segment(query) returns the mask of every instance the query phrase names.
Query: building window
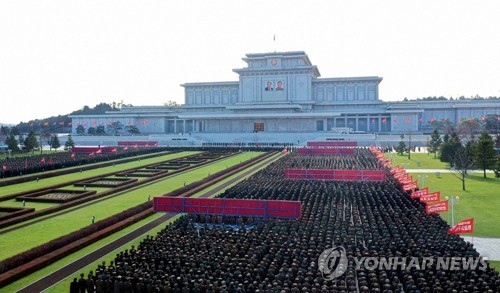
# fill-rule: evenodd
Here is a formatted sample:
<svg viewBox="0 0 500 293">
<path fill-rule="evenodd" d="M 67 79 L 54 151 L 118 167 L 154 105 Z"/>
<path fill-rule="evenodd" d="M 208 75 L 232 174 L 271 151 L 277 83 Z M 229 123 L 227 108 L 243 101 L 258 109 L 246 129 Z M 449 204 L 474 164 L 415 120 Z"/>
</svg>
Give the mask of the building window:
<svg viewBox="0 0 500 293">
<path fill-rule="evenodd" d="M 264 131 L 264 123 L 254 123 L 254 132 L 257 132 Z"/>
<path fill-rule="evenodd" d="M 316 130 L 319 131 L 324 131 L 324 121 L 322 120 L 317 120 L 316 125 Z"/>
</svg>

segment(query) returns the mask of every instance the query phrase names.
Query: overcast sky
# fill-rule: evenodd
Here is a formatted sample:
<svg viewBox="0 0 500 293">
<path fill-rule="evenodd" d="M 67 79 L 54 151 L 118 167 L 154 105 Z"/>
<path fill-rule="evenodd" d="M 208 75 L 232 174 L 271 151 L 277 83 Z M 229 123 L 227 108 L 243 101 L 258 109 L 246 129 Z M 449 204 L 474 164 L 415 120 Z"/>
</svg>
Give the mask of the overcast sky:
<svg viewBox="0 0 500 293">
<path fill-rule="evenodd" d="M 184 93 L 180 83 L 207 81 L 236 81 L 239 77 L 231 70 L 246 65 L 241 59 L 247 53 L 304 50 L 318 67 L 322 77 L 380 76 L 384 79 L 380 85 L 380 99 L 388 101 L 427 96 L 500 96 L 500 1 L 421 1 L 269 1 L 147 1 L 40 1 L 19 1 L 1 0 L 0 5 L 0 122 L 13 123 L 67 113 L 87 105 L 93 106 L 101 102 L 121 102 L 136 105 L 160 105 L 171 99 L 183 104 Z"/>
</svg>

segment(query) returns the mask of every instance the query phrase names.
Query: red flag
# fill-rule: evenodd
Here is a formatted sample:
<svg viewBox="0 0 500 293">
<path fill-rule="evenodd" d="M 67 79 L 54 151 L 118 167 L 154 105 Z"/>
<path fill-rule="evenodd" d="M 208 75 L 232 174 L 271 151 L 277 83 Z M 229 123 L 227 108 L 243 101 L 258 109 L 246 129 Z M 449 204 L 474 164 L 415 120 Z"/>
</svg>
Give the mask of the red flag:
<svg viewBox="0 0 500 293">
<path fill-rule="evenodd" d="M 53 160 L 51 158 L 48 163 L 50 165 L 54 164 L 53 163 Z"/>
<path fill-rule="evenodd" d="M 411 183 L 403 186 L 403 190 L 406 191 L 412 190 L 417 188 L 418 186 L 418 185 L 417 181 L 415 181 Z"/>
<path fill-rule="evenodd" d="M 98 149 L 95 153 L 97 154 L 101 154 L 102 153 L 102 149 Z"/>
<path fill-rule="evenodd" d="M 6 171 L 7 170 L 7 166 L 5 165 L 3 165 L 2 168 L 3 171 Z"/>
<path fill-rule="evenodd" d="M 125 145 L 124 150 L 128 150 L 128 146 L 126 146 Z"/>
<path fill-rule="evenodd" d="M 72 126 L 72 122 L 68 122 L 67 124 L 68 126 Z"/>
<path fill-rule="evenodd" d="M 281 153 L 282 154 L 286 154 L 287 152 L 287 148 L 286 148 L 282 150 Z"/>
<path fill-rule="evenodd" d="M 486 121 L 486 117 L 484 116 L 480 119 L 482 119 L 482 121 Z"/>
<path fill-rule="evenodd" d="M 85 128 L 88 124 L 86 121 L 84 124 Z"/>
<path fill-rule="evenodd" d="M 393 123 L 397 123 L 398 121 L 398 119 L 396 118 L 392 120 L 395 122 Z"/>
<path fill-rule="evenodd" d="M 93 157 L 95 153 L 93 152 L 92 151 L 89 155 L 89 157 Z"/>
<path fill-rule="evenodd" d="M 138 125 L 140 123 L 137 121 L 135 121 L 135 125 Z"/>
<path fill-rule="evenodd" d="M 424 195 L 428 195 L 428 187 L 427 187 L 423 189 L 421 189 L 412 193 L 410 197 L 414 199 L 419 198 Z"/>
<path fill-rule="evenodd" d="M 440 201 L 440 192 L 438 191 L 439 192 L 434 192 L 427 195 L 424 195 L 420 196 L 420 202 L 435 202 Z"/>
<path fill-rule="evenodd" d="M 448 234 L 458 234 L 469 233 L 473 233 L 474 227 L 474 218 L 469 218 L 471 219 L 467 219 L 460 222 L 451 228 L 448 232 Z"/>
<path fill-rule="evenodd" d="M 65 122 L 64 124 L 64 121 L 63 121 L 59 123 L 60 125 L 64 126 Z"/>
<path fill-rule="evenodd" d="M 55 126 L 56 124 L 55 120 L 52 125 Z"/>
<path fill-rule="evenodd" d="M 144 125 L 148 124 L 148 122 L 149 121 L 145 120 L 141 123 Z"/>
<path fill-rule="evenodd" d="M 48 126 L 50 124 L 48 122 L 44 122 L 43 125 L 44 126 Z"/>
<path fill-rule="evenodd" d="M 408 123 L 410 123 L 410 118 L 406 118 L 405 122 Z"/>
<path fill-rule="evenodd" d="M 435 118 L 431 118 L 430 121 L 430 123 L 434 123 L 435 122 Z"/>
<path fill-rule="evenodd" d="M 131 126 L 131 122 L 128 122 L 128 126 Z"/>
<path fill-rule="evenodd" d="M 117 148 L 114 148 L 110 151 L 113 152 L 117 152 Z"/>
<path fill-rule="evenodd" d="M 384 124 L 385 124 L 387 120 L 388 119 L 384 118 L 380 121 Z"/>
<path fill-rule="evenodd" d="M 429 214 L 437 213 L 442 212 L 448 212 L 448 201 L 442 201 L 434 204 L 426 205 L 426 213 Z"/>
<path fill-rule="evenodd" d="M 93 121 L 92 124 L 94 126 L 98 123 L 95 121 Z"/>
<path fill-rule="evenodd" d="M 104 126 L 106 124 L 103 122 L 101 122 L 101 126 Z"/>
<path fill-rule="evenodd" d="M 375 123 L 375 119 L 374 118 L 370 120 L 372 121 L 370 122 Z"/>
<path fill-rule="evenodd" d="M 419 122 L 422 122 L 423 120 L 423 118 L 419 118 Z"/>
<path fill-rule="evenodd" d="M 45 158 L 43 158 L 40 160 L 40 164 L 43 164 L 41 165 L 45 164 Z"/>
<path fill-rule="evenodd" d="M 132 147 L 137 148 L 138 148 L 138 145 L 137 144 Z"/>
<path fill-rule="evenodd" d="M 110 122 L 108 124 L 109 126 L 113 126 L 111 125 L 114 123 Z"/>
<path fill-rule="evenodd" d="M 75 158 L 75 153 L 71 153 L 71 157 L 70 155 L 71 158 Z"/>
</svg>

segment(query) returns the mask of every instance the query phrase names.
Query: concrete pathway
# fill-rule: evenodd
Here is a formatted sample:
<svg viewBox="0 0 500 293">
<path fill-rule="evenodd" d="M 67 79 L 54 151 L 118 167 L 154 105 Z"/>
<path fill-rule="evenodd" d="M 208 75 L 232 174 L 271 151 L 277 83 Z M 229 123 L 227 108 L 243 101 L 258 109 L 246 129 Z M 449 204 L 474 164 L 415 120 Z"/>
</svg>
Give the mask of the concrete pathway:
<svg viewBox="0 0 500 293">
<path fill-rule="evenodd" d="M 465 236 L 461 236 L 465 241 L 473 243 L 473 244 L 476 249 L 483 257 L 487 257 L 489 260 L 500 261 L 500 238 L 488 237 L 479 237 Z"/>
</svg>

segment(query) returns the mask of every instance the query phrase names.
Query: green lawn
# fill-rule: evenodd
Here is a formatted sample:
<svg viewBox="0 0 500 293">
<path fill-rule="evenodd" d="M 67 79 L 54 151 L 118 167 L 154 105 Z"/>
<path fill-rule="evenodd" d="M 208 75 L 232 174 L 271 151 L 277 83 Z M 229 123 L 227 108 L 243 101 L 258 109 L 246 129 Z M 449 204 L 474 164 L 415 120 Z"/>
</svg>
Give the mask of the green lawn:
<svg viewBox="0 0 500 293">
<path fill-rule="evenodd" d="M 126 169 L 137 167 L 162 161 L 191 155 L 200 152 L 181 152 L 147 159 L 139 160 L 127 163 L 84 171 L 81 173 L 74 173 L 48 178 L 42 179 L 38 182 L 34 181 L 11 185 L 0 188 L 0 201 L 2 196 L 20 192 L 27 191 L 65 182 L 94 176 L 107 173 L 114 172 Z"/>
<path fill-rule="evenodd" d="M 34 273 L 3 288 L 7 292 L 15 292 L 27 285 L 72 262 L 122 236 L 153 220 L 163 215 L 159 213 L 154 215 L 120 231 L 85 248 Z M 76 274 L 69 276 L 63 281 L 57 284 L 46 291 L 51 293 L 66 292 L 68 291 L 69 285 L 73 278 L 77 276 L 80 272 L 87 273 L 91 270 L 94 270 L 102 261 L 106 261 L 108 263 L 113 260 L 116 254 L 123 250 L 128 249 L 133 245 L 137 246 L 146 235 L 154 235 L 165 227 L 165 225 L 161 225 L 138 237 L 132 241 L 110 253 L 101 259 L 83 268 Z M 192 197 L 197 197 L 213 189 L 214 189 L 242 173 L 247 170 L 244 170 L 218 183 L 213 185 L 206 189 L 197 193 Z M 273 161 L 279 157 L 279 154 L 265 161 L 269 163 Z M 167 223 L 171 223 L 180 216 L 176 216 Z M 238 183 L 234 183 L 230 185 L 233 185 Z"/>
<path fill-rule="evenodd" d="M 422 176 L 427 176 L 425 179 L 425 186 L 422 184 L 422 180 L 419 180 L 420 187 L 428 187 L 430 192 L 440 191 L 442 199 L 445 200 L 444 196 L 459 196 L 459 202 L 455 206 L 455 223 L 461 220 L 474 217 L 475 221 L 475 227 L 474 236 L 483 236 L 500 237 L 500 229 L 498 229 L 498 223 L 500 223 L 500 215 L 499 211 L 500 203 L 500 180 L 495 178 L 493 174 L 488 174 L 487 178 L 483 178 L 483 174 L 475 173 L 468 175 L 466 181 L 466 191 L 462 191 L 462 183 L 454 174 L 448 173 L 442 173 L 439 178 L 433 173 L 419 174 L 421 173 L 412 173 L 411 175 L 414 179 L 423 178 Z M 447 213 L 441 213 L 441 217 L 450 223 L 451 211 Z"/>
<path fill-rule="evenodd" d="M 256 156 L 261 153 L 255 152 L 244 153 L 222 160 L 210 165 L 184 173 L 167 178 L 161 181 L 145 185 L 122 193 L 118 196 L 106 200 L 69 213 L 45 220 L 35 225 L 31 225 L 8 233 L 1 236 L 2 240 L 0 243 L 0 260 L 2 260 L 44 243 L 61 236 L 80 229 L 90 224 L 92 215 L 98 221 L 113 215 L 129 208 L 145 202 L 149 195 L 156 196 L 164 194 L 183 186 L 184 182 L 188 184 L 201 179 L 238 163 L 241 161 L 245 161 Z"/>
<path fill-rule="evenodd" d="M 407 154 L 401 156 L 395 153 L 386 153 L 385 156 L 392 160 L 392 167 L 398 165 L 407 169 L 445 169 L 449 168 L 449 165 L 440 161 L 439 158 L 434 159 L 434 154 L 418 153 L 412 153 L 410 161 Z"/>
</svg>

